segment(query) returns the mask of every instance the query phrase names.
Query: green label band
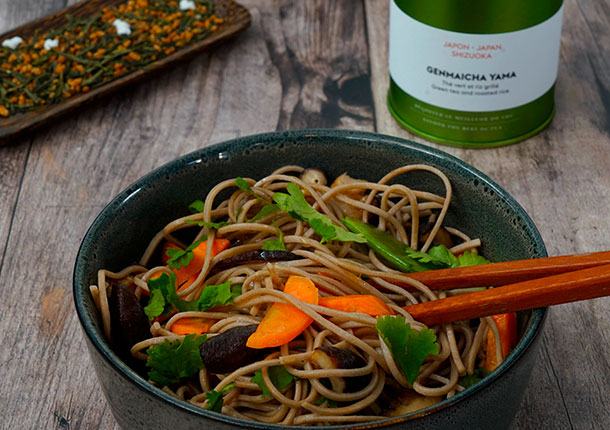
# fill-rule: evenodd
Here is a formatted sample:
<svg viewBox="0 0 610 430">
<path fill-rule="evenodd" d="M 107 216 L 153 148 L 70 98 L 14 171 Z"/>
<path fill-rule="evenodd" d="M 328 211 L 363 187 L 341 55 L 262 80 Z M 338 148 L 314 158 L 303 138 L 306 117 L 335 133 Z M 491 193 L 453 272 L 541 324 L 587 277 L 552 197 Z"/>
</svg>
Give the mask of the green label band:
<svg viewBox="0 0 610 430">
<path fill-rule="evenodd" d="M 441 108 L 420 101 L 410 96 L 399 88 L 391 78 L 388 96 L 388 102 L 391 113 L 397 119 L 399 123 L 410 131 L 427 139 L 438 143 L 456 146 L 477 148 L 502 146 L 521 141 L 537 133 L 549 124 L 554 114 L 554 86 L 545 94 L 532 102 L 515 108 L 491 112 L 464 112 Z"/>
</svg>

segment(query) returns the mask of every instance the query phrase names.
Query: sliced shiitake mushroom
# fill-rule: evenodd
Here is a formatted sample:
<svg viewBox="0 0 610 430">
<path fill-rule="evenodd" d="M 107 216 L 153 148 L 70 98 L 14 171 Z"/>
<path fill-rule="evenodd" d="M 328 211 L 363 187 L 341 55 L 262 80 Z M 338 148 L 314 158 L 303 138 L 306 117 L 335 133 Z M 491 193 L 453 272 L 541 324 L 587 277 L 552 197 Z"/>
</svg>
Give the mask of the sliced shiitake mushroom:
<svg viewBox="0 0 610 430">
<path fill-rule="evenodd" d="M 357 208 L 346 203 L 340 202 L 336 202 L 337 206 L 344 216 L 359 219 L 362 217 L 362 209 Z M 362 181 L 350 177 L 347 173 L 344 173 L 335 179 L 331 185 L 331 189 L 341 185 L 357 183 Z M 366 189 L 362 188 L 354 188 L 342 193 L 342 194 L 352 199 L 359 201 L 364 197 Z"/>
<path fill-rule="evenodd" d="M 108 300 L 111 322 L 111 336 L 116 346 L 117 351 L 122 358 L 131 357 L 130 351 L 132 346 L 141 341 L 150 337 L 150 333 L 148 320 L 142 307 L 134 293 L 127 286 L 117 283 L 112 284 Z"/>
<path fill-rule="evenodd" d="M 258 325 L 248 325 L 244 326 L 240 326 L 230 329 L 225 332 L 210 338 L 200 346 L 200 354 L 205 367 L 212 373 L 221 374 L 230 373 L 241 367 L 252 363 L 262 358 L 268 353 L 268 349 L 255 349 L 247 347 L 246 343 L 248 339 L 257 329 Z"/>
<path fill-rule="evenodd" d="M 435 246 L 441 244 L 448 248 L 450 248 L 454 246 L 453 240 L 451 235 L 444 227 L 440 227 L 432 242 Z M 436 223 L 430 222 L 425 224 L 420 227 L 419 243 L 424 244 L 428 239 L 435 224 Z"/>
<path fill-rule="evenodd" d="M 322 369 L 353 369 L 365 367 L 366 363 L 364 359 L 352 351 L 347 349 L 343 349 L 331 346 L 322 346 L 315 349 L 310 359 L 315 364 Z M 358 391 L 366 387 L 370 381 L 370 375 L 364 375 L 352 377 L 333 377 L 329 378 L 334 391 L 339 392 L 353 392 Z"/>
<path fill-rule="evenodd" d="M 423 396 L 412 390 L 402 390 L 398 393 L 391 393 L 395 394 L 389 398 L 389 407 L 384 414 L 390 417 L 396 417 L 426 408 L 440 402 L 443 398 L 439 396 Z"/>
<path fill-rule="evenodd" d="M 327 184 L 327 180 L 325 174 L 320 170 L 316 168 L 307 168 L 301 173 L 300 178 L 304 182 L 308 184 L 317 185 L 321 185 L 323 186 Z"/>
<path fill-rule="evenodd" d="M 268 251 L 258 249 L 260 250 L 251 250 L 225 259 L 219 262 L 214 266 L 213 271 L 216 272 L 228 269 L 240 265 L 261 262 L 273 262 L 290 261 L 302 259 L 302 257 L 287 251 Z"/>
</svg>

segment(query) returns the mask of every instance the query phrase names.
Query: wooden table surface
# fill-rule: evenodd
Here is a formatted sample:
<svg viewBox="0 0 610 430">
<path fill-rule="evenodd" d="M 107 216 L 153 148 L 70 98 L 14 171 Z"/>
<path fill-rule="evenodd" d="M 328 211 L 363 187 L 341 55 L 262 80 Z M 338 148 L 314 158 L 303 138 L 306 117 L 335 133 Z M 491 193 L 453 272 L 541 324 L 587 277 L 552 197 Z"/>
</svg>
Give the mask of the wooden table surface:
<svg viewBox="0 0 610 430">
<path fill-rule="evenodd" d="M 154 78 L 87 107 L 28 137 L 20 138 L 0 148 L 0 401 L 2 408 L 1 428 L 45 429 L 118 428 L 97 383 L 88 357 L 71 296 L 72 269 L 79 243 L 94 217 L 114 195 L 151 169 L 198 148 L 238 136 L 274 130 L 315 127 L 344 128 L 373 131 L 425 142 L 400 128 L 388 112 L 385 101 L 388 79 L 387 55 L 388 1 L 365 0 L 299 1 L 244 0 L 253 17 L 252 27 L 237 40 Z M 610 250 L 610 2 L 606 0 L 566 0 L 556 95 L 557 115 L 548 129 L 525 142 L 499 149 L 471 150 L 437 146 L 482 170 L 504 187 L 523 205 L 541 231 L 550 255 Z M 513 429 L 610 428 L 610 298 L 559 306 L 550 310 L 536 366 Z M 0 33 L 75 2 L 66 0 L 0 0 Z"/>
</svg>

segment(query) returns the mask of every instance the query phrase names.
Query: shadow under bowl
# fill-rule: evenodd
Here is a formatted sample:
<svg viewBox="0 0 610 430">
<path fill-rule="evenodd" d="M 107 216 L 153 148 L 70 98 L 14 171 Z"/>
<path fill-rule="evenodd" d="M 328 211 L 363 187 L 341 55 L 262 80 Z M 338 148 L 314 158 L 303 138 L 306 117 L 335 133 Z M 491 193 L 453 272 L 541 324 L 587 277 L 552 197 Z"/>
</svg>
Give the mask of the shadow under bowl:
<svg viewBox="0 0 610 430">
<path fill-rule="evenodd" d="M 76 259 L 73 283 L 74 300 L 92 362 L 104 393 L 116 419 L 124 429 L 198 429 L 208 426 L 215 429 L 227 429 L 237 427 L 260 429 L 278 429 L 282 427 L 242 420 L 202 409 L 177 399 L 149 384 L 116 355 L 104 337 L 100 317 L 89 291 L 89 285 L 96 283 L 96 274 L 99 269 L 117 270 L 137 260 L 153 236 L 168 222 L 187 213 L 187 205 L 196 199 L 202 199 L 215 183 L 238 176 L 260 178 L 281 166 L 291 164 L 320 168 L 330 179 L 347 171 L 354 178 L 377 180 L 390 170 L 408 164 L 428 164 L 442 170 L 453 184 L 453 197 L 445 224 L 482 239 L 482 255 L 495 262 L 547 256 L 545 247 L 537 229 L 522 207 L 505 191 L 484 174 L 456 158 L 441 151 L 398 138 L 365 132 L 338 130 L 296 130 L 243 137 L 204 148 L 172 161 L 144 176 L 115 197 L 99 214 L 84 237 Z M 417 412 L 372 423 L 318 427 L 325 429 L 354 429 L 507 428 L 518 409 L 532 370 L 546 309 L 520 312 L 521 330 L 519 344 L 498 369 L 482 381 L 449 399 Z M 407 186 L 444 194 L 442 181 L 427 172 L 413 172 L 396 179 Z"/>
</svg>

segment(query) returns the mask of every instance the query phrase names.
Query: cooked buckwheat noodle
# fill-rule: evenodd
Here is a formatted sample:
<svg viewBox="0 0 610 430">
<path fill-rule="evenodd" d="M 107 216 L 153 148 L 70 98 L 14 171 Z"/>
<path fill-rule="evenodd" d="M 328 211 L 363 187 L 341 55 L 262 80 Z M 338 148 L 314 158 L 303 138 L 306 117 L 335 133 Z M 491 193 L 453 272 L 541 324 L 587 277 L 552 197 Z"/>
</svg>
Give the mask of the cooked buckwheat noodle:
<svg viewBox="0 0 610 430">
<path fill-rule="evenodd" d="M 493 318 L 483 318 L 477 323 L 465 321 L 432 327 L 441 351 L 426 358 L 414 383 L 410 385 L 375 328 L 377 319 L 366 314 L 344 312 L 302 302 L 283 291 L 283 284 L 291 274 L 309 278 L 320 288 L 320 296 L 333 295 L 369 294 L 379 298 L 418 331 L 424 326 L 412 318 L 402 306 L 443 298 L 463 291 L 434 291 L 387 265 L 364 244 L 332 241 L 323 244 L 309 224 L 294 219 L 284 212 L 275 212 L 253 222 L 247 222 L 264 206 L 260 199 L 236 187 L 235 178 L 219 182 L 206 195 L 203 212 L 178 218 L 165 226 L 151 241 L 138 264 L 116 273 L 105 270 L 98 271 L 98 284 L 89 287 L 100 312 L 106 338 L 112 337 L 108 298 L 113 281 L 130 287 L 137 297 L 148 291 L 147 279 L 162 272 L 172 273 L 167 266 L 150 267 L 151 257 L 165 240 L 186 247 L 175 235 L 178 230 L 189 229 L 197 233 L 194 241 L 207 235 L 207 251 L 202 270 L 192 284 L 178 293 L 185 300 L 197 299 L 206 285 L 217 285 L 226 281 L 242 285 L 242 294 L 221 310 L 179 312 L 162 323 L 155 322 L 150 325 L 151 337 L 131 347 L 133 357 L 146 361 L 146 350 L 155 345 L 184 338 L 171 332 L 172 325 L 182 318 L 203 317 L 214 321 L 207 334 L 209 338 L 241 325 L 258 324 L 271 304 L 278 302 L 294 305 L 314 320 L 296 339 L 275 349 L 263 359 L 240 368 L 229 374 L 212 374 L 204 368 L 196 377 L 183 384 L 161 387 L 166 393 L 201 407 L 207 407 L 206 393 L 213 389 L 218 392 L 231 383 L 235 386 L 224 393 L 222 414 L 254 421 L 284 425 L 316 425 L 366 422 L 386 418 L 391 400 L 387 393 L 413 391 L 422 396 L 440 399 L 450 397 L 465 389 L 457 382 L 460 376 L 472 373 L 483 352 L 485 335 L 490 328 L 500 338 Z M 448 178 L 435 167 L 418 164 L 392 170 L 377 182 L 354 180 L 346 176 L 329 186 L 324 179 L 311 181 L 301 166 L 286 166 L 257 181 L 245 179 L 255 193 L 271 204 L 273 193 L 285 191 L 288 183 L 297 184 L 312 206 L 338 226 L 346 213 L 371 223 L 417 250 L 427 252 L 442 227 L 460 242 L 449 250 L 457 254 L 468 250 L 476 252 L 481 242 L 453 228 L 441 226 L 449 209 L 452 191 Z M 302 259 L 282 262 L 253 262 L 214 272 L 214 266 L 227 258 L 261 248 L 263 241 L 278 238 L 278 228 L 282 233 L 286 248 Z M 365 366 L 353 369 L 321 369 L 310 359 L 315 349 L 322 346 L 332 346 L 353 351 L 362 358 Z M 444 196 L 413 189 L 392 181 L 413 171 L 424 171 L 437 176 L 444 185 Z M 297 378 L 281 392 L 269 379 L 269 368 L 279 364 Z M 371 380 L 365 387 L 353 392 L 345 392 L 340 384 L 327 383 L 369 374 Z M 212 243 L 215 236 L 229 239 L 232 245 L 212 258 Z M 188 221 L 223 221 L 231 223 L 216 230 L 194 224 Z M 272 396 L 263 396 L 259 385 L 250 380 L 259 370 Z M 426 240 L 420 244 L 420 226 L 431 221 L 433 225 Z M 496 341 L 496 356 L 502 358 L 501 343 Z M 219 195 L 228 193 L 230 198 L 220 201 Z M 399 285 L 411 286 L 410 292 Z"/>
</svg>

